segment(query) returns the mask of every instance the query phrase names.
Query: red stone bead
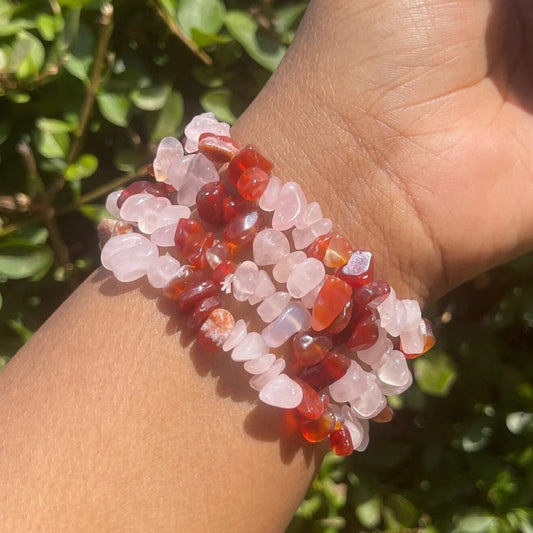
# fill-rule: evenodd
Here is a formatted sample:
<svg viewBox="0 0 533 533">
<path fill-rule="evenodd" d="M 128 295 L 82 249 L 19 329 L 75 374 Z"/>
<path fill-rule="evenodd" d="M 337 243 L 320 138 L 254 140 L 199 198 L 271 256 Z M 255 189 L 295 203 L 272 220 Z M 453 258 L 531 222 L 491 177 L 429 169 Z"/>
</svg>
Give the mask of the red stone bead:
<svg viewBox="0 0 533 533">
<path fill-rule="evenodd" d="M 155 173 L 154 168 L 152 163 L 151 163 L 147 165 L 146 171 L 150 176 L 155 177 Z"/>
<path fill-rule="evenodd" d="M 200 218 L 209 224 L 218 225 L 224 222 L 222 211 L 222 204 L 223 200 L 227 195 L 226 187 L 222 181 L 215 181 L 203 185 L 198 193 L 196 197 L 196 207 Z"/>
<path fill-rule="evenodd" d="M 177 252 L 185 256 L 187 255 L 192 244 L 205 235 L 205 231 L 202 225 L 198 222 L 188 218 L 181 218 L 178 222 L 174 238 L 174 240 Z"/>
<path fill-rule="evenodd" d="M 373 281 L 374 273 L 374 262 L 371 252 L 360 250 L 353 251 L 346 264 L 340 268 L 336 273 L 337 276 L 345 281 L 354 288 L 358 288 Z"/>
<path fill-rule="evenodd" d="M 185 256 L 189 263 L 201 269 L 203 269 L 207 267 L 206 251 L 213 246 L 214 238 L 214 234 L 210 232 L 191 242 L 187 249 Z"/>
<path fill-rule="evenodd" d="M 292 349 L 293 361 L 296 368 L 308 367 L 319 363 L 326 355 L 333 345 L 332 339 L 327 335 L 321 333 L 317 333 L 311 330 L 307 330 L 295 334 L 292 339 Z"/>
<path fill-rule="evenodd" d="M 386 299 L 390 292 L 390 286 L 385 280 L 374 280 L 354 291 L 353 296 L 354 301 L 361 307 L 365 307 L 369 303 L 375 300 L 380 303 Z"/>
<path fill-rule="evenodd" d="M 218 242 L 208 249 L 206 253 L 206 258 L 209 265 L 211 269 L 215 270 L 223 261 L 228 260 L 233 258 L 233 247 L 228 244 L 224 242 Z"/>
<path fill-rule="evenodd" d="M 325 410 L 325 406 L 320 395 L 304 381 L 295 377 L 295 381 L 299 383 L 302 389 L 303 395 L 302 401 L 296 408 L 299 414 L 304 418 L 310 420 L 316 420 L 320 418 Z"/>
<path fill-rule="evenodd" d="M 213 281 L 219 288 L 223 283 L 227 276 L 234 273 L 237 267 L 236 263 L 230 260 L 223 260 L 220 264 L 213 272 L 211 277 Z"/>
<path fill-rule="evenodd" d="M 376 317 L 369 309 L 362 312 L 362 313 L 354 328 L 350 337 L 347 342 L 348 347 L 356 351 L 367 349 L 374 345 L 378 338 L 379 334 L 379 329 Z"/>
<path fill-rule="evenodd" d="M 329 435 L 335 429 L 336 419 L 331 410 L 326 409 L 318 420 L 314 420 L 300 419 L 300 432 L 305 439 L 310 442 L 319 442 L 325 440 Z"/>
<path fill-rule="evenodd" d="M 252 242 L 257 233 L 264 227 L 264 216 L 261 210 L 253 209 L 236 216 L 228 223 L 224 229 L 224 239 L 230 243 L 238 246 L 245 245 Z"/>
<path fill-rule="evenodd" d="M 306 381 L 310 386 L 319 391 L 330 385 L 345 375 L 350 365 L 351 360 L 342 354 L 331 350 L 320 363 L 310 367 L 304 368 L 300 374 L 300 378 Z"/>
<path fill-rule="evenodd" d="M 215 163 L 222 163 L 229 162 L 234 156 L 238 154 L 239 149 L 231 138 L 231 137 L 213 134 L 214 133 L 205 132 L 200 135 L 198 145 L 198 151 Z"/>
<path fill-rule="evenodd" d="M 194 307 L 203 300 L 216 294 L 218 289 L 214 282 L 211 280 L 205 280 L 194 284 L 185 289 L 177 298 L 178 304 L 182 310 L 187 310 Z"/>
<path fill-rule="evenodd" d="M 351 436 L 348 429 L 343 424 L 340 429 L 331 433 L 329 437 L 330 450 L 334 453 L 339 456 L 347 456 L 351 454 L 354 450 L 352 441 Z"/>
<path fill-rule="evenodd" d="M 188 265 L 184 265 L 178 270 L 177 274 L 163 289 L 164 296 L 171 299 L 176 299 L 187 289 L 200 282 L 204 279 L 203 273 L 195 267 Z"/>
<path fill-rule="evenodd" d="M 324 235 L 322 235 L 316 238 L 307 249 L 307 256 L 315 258 L 321 261 L 323 261 L 330 241 L 333 235 L 333 231 Z"/>
<path fill-rule="evenodd" d="M 220 295 L 216 294 L 204 299 L 197 304 L 193 312 L 189 316 L 187 320 L 187 328 L 195 332 L 203 323 L 207 318 L 213 309 L 217 308 L 221 306 L 222 302 Z"/>
<path fill-rule="evenodd" d="M 388 406 L 385 406 L 382 411 L 375 416 L 372 420 L 379 423 L 387 423 L 391 421 L 393 417 L 394 413 L 392 409 Z"/>
<path fill-rule="evenodd" d="M 223 344 L 229 335 L 234 326 L 235 321 L 231 313 L 225 309 L 219 308 L 212 311 L 199 330 L 197 338 L 199 343 L 206 351 L 213 352 L 220 350 Z"/>
<path fill-rule="evenodd" d="M 335 319 L 339 316 L 352 296 L 352 289 L 346 282 L 335 276 L 327 275 L 324 283 L 317 297 L 313 306 L 312 313 L 311 327 L 316 331 L 320 331 L 330 326 Z"/>
<path fill-rule="evenodd" d="M 269 174 L 258 167 L 253 167 L 245 170 L 241 175 L 237 183 L 237 189 L 239 193 L 245 200 L 252 201 L 256 201 L 260 198 L 267 186 L 270 178 Z"/>
<path fill-rule="evenodd" d="M 146 180 L 140 180 L 131 184 L 123 190 L 117 201 L 117 205 L 119 209 L 121 208 L 127 198 L 133 195 L 145 192 L 157 197 L 167 197 L 176 190 L 168 184 L 160 182 L 154 182 Z"/>
<path fill-rule="evenodd" d="M 342 311 L 327 329 L 327 333 L 336 334 L 341 332 L 349 325 L 351 318 L 354 305 L 352 300 L 349 300 Z"/>
<path fill-rule="evenodd" d="M 228 169 L 228 179 L 236 186 L 241 175 L 246 169 L 254 167 L 260 167 L 265 173 L 270 173 L 273 168 L 273 164 L 258 152 L 254 146 L 249 145 L 239 151 L 239 153 L 230 161 Z"/>
<path fill-rule="evenodd" d="M 224 221 L 227 222 L 231 221 L 234 217 L 247 211 L 253 208 L 253 204 L 246 201 L 239 195 L 231 195 L 224 198 L 222 202 L 222 216 Z"/>
</svg>

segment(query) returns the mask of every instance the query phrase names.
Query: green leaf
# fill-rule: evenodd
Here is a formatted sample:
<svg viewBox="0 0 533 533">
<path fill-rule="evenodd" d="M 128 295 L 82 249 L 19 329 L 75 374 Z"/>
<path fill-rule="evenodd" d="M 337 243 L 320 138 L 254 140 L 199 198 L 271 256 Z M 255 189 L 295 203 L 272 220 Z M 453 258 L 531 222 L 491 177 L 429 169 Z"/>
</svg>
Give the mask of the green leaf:
<svg viewBox="0 0 533 533">
<path fill-rule="evenodd" d="M 36 145 L 38 153 L 47 159 L 56 158 L 64 159 L 67 155 L 70 143 L 69 135 L 65 132 L 53 133 L 46 131 L 38 130 Z"/>
<path fill-rule="evenodd" d="M 75 181 L 89 177 L 98 169 L 98 160 L 93 154 L 82 154 L 77 161 L 67 166 L 64 175 L 65 179 L 69 181 Z"/>
<path fill-rule="evenodd" d="M 8 241 L 0 245 L 0 274 L 9 279 L 20 279 L 41 276 L 49 270 L 53 263 L 54 257 L 52 250 L 46 245 L 35 245 L 20 243 L 11 243 Z"/>
<path fill-rule="evenodd" d="M 63 121 L 56 119 L 42 117 L 37 119 L 36 125 L 39 130 L 53 134 L 58 133 L 66 133 L 74 130 L 76 126 L 71 123 Z"/>
<path fill-rule="evenodd" d="M 167 136 L 176 136 L 178 133 L 178 128 L 183 118 L 183 114 L 184 108 L 182 95 L 178 91 L 173 91 L 168 97 L 156 120 L 150 137 L 152 142 L 156 142 Z"/>
<path fill-rule="evenodd" d="M 40 14 L 37 19 L 37 28 L 43 39 L 47 41 L 51 41 L 54 39 L 57 28 L 56 17 L 48 14 Z"/>
<path fill-rule="evenodd" d="M 201 48 L 205 48 L 214 44 L 222 44 L 227 43 L 233 41 L 231 37 L 227 35 L 216 35 L 203 32 L 196 28 L 191 28 L 191 37 L 194 42 Z"/>
<path fill-rule="evenodd" d="M 6 91 L 6 97 L 11 101 L 17 104 L 23 104 L 28 102 L 31 98 L 30 94 L 25 92 L 19 91 Z"/>
<path fill-rule="evenodd" d="M 65 67 L 70 74 L 82 81 L 87 82 L 89 78 L 89 70 L 93 60 L 94 44 L 94 36 L 92 30 L 86 24 L 82 23 L 79 26 L 78 31 L 70 48 Z"/>
<path fill-rule="evenodd" d="M 379 525 L 381 518 L 381 502 L 379 496 L 375 496 L 358 505 L 355 510 L 357 518 L 365 528 L 374 529 Z"/>
<path fill-rule="evenodd" d="M 175 17 L 176 12 L 178 4 L 178 0 L 157 0 L 157 2 L 162 9 L 167 13 Z"/>
<path fill-rule="evenodd" d="M 13 20 L 0 25 L 0 37 L 5 37 L 18 34 L 26 29 L 33 29 L 35 26 L 35 22 L 31 20 L 21 18 L 17 18 Z"/>
<path fill-rule="evenodd" d="M 17 78 L 21 79 L 37 75 L 44 63 L 45 55 L 45 51 L 41 41 L 31 34 L 25 31 L 18 33 L 14 43 L 10 57 L 9 66 L 9 71 L 15 74 Z"/>
<path fill-rule="evenodd" d="M 231 93 L 229 89 L 223 88 L 215 89 L 204 92 L 200 98 L 200 102 L 204 110 L 213 112 L 217 119 L 232 124 L 236 121 L 236 116 L 231 110 L 230 106 L 231 100 Z"/>
<path fill-rule="evenodd" d="M 269 36 L 264 34 L 259 31 L 259 27 L 253 18 L 243 12 L 234 10 L 227 13 L 224 19 L 224 22 L 229 32 L 248 54 L 253 59 L 262 66 L 270 71 L 274 71 L 279 64 L 285 53 L 286 48 L 280 45 Z"/>
<path fill-rule="evenodd" d="M 223 24 L 225 12 L 225 4 L 220 0 L 181 0 L 177 9 L 176 18 L 179 25 L 188 35 L 192 37 L 191 31 L 193 28 L 198 30 L 204 34 L 216 35 Z"/>
<path fill-rule="evenodd" d="M 284 33 L 290 30 L 303 14 L 307 7 L 307 2 L 302 2 L 300 3 L 284 6 L 277 10 L 274 24 L 276 31 L 280 34 Z"/>
<path fill-rule="evenodd" d="M 384 520 L 387 528 L 393 529 L 398 528 L 408 527 L 416 525 L 420 513 L 414 505 L 404 497 L 398 494 L 391 494 L 386 500 L 384 508 Z"/>
<path fill-rule="evenodd" d="M 123 94 L 113 93 L 102 93 L 97 96 L 97 101 L 100 112 L 108 121 L 117 126 L 126 127 L 128 124 L 128 117 L 131 106 L 131 102 L 128 97 Z"/>
<path fill-rule="evenodd" d="M 416 380 L 421 390 L 428 395 L 446 397 L 457 378 L 456 368 L 454 363 L 447 353 L 435 350 L 414 361 L 414 371 Z"/>
<path fill-rule="evenodd" d="M 161 109 L 165 104 L 171 91 L 171 87 L 169 83 L 162 85 L 153 85 L 135 90 L 131 94 L 131 98 L 134 104 L 140 109 L 147 111 L 153 111 Z"/>
<path fill-rule="evenodd" d="M 495 533 L 499 530 L 497 529 L 498 521 L 496 517 L 482 514 L 483 510 L 478 513 L 473 513 L 456 520 L 454 529 L 449 533 Z"/>
</svg>

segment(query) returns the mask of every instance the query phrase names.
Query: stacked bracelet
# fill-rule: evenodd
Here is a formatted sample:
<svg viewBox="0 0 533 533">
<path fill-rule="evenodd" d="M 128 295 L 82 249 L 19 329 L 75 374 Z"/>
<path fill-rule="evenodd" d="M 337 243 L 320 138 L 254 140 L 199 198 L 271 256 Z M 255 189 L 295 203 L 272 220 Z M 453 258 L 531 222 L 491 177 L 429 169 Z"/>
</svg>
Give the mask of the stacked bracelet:
<svg viewBox="0 0 533 533">
<path fill-rule="evenodd" d="M 307 201 L 301 187 L 292 181 L 284 184 L 271 173 L 274 166 L 251 145 L 239 149 L 230 136 L 229 125 L 216 121 L 211 113 L 196 116 L 186 128 L 184 146 L 175 138 L 162 139 L 149 173 L 157 179 L 135 182 L 123 190 L 111 193 L 106 201 L 107 210 L 118 219 L 101 223 L 102 264 L 124 283 L 146 276 L 150 284 L 188 313 L 187 327 L 196 333 L 203 350 L 231 352 L 232 360 L 244 363 L 244 369 L 251 375 L 250 384 L 264 404 L 296 411 L 301 435 L 314 443 L 329 438 L 330 448 L 340 456 L 365 449 L 368 443 L 368 419 L 387 422 L 393 417 L 385 398 L 405 391 L 413 381 L 406 360 L 426 352 L 435 342 L 430 322 L 422 317 L 417 301 L 399 299 L 385 280 L 374 280 L 374 262 L 370 251 L 355 249 L 344 236 L 332 230 L 332 221 L 323 217 L 319 203 Z M 255 306 L 260 319 L 267 324 L 260 332 L 249 331 L 245 318 L 236 319 L 223 303 L 231 296 L 237 301 Z M 286 358 L 278 355 L 280 349 L 288 353 Z"/>
</svg>

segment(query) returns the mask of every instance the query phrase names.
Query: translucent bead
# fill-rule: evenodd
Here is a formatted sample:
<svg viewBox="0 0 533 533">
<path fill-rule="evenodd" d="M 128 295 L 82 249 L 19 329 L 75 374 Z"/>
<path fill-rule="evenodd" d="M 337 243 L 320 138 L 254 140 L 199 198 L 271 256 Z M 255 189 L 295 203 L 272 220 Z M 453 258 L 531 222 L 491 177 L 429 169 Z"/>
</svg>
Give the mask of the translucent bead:
<svg viewBox="0 0 533 533">
<path fill-rule="evenodd" d="M 316 390 L 319 391 L 327 387 L 338 380 L 347 373 L 351 363 L 351 360 L 339 352 L 329 351 L 326 355 L 318 364 L 305 368 L 301 371 L 300 377 Z"/>
<path fill-rule="evenodd" d="M 183 157 L 183 147 L 181 143 L 178 139 L 171 137 L 165 137 L 160 142 L 158 146 L 156 156 L 153 163 L 153 169 L 155 176 L 158 181 L 166 181 L 167 177 L 167 173 L 170 166 L 175 159 Z"/>
<path fill-rule="evenodd" d="M 128 185 L 122 192 L 117 200 L 117 206 L 120 210 L 124 203 L 130 196 L 143 193 L 158 197 L 168 197 L 173 192 L 173 188 L 169 185 L 165 183 L 154 183 L 153 181 L 145 180 L 139 180 Z"/>
<path fill-rule="evenodd" d="M 383 383 L 381 380 L 378 380 L 380 389 L 382 393 L 388 396 L 394 395 L 398 395 L 404 393 L 411 386 L 413 381 L 413 377 L 410 371 L 406 375 L 405 382 L 400 385 L 391 385 Z"/>
<path fill-rule="evenodd" d="M 152 233 L 150 237 L 151 241 L 156 245 L 162 247 L 171 247 L 175 246 L 174 242 L 174 238 L 177 228 L 177 223 L 169 225 L 155 229 Z"/>
<path fill-rule="evenodd" d="M 209 159 L 214 162 L 220 164 L 228 162 L 240 151 L 230 136 L 217 135 L 209 133 L 203 133 L 199 135 L 198 150 Z"/>
<path fill-rule="evenodd" d="M 336 419 L 331 409 L 325 409 L 321 416 L 315 420 L 301 419 L 299 426 L 300 432 L 305 439 L 310 442 L 320 442 L 326 439 L 329 435 L 335 429 Z"/>
<path fill-rule="evenodd" d="M 287 291 L 295 298 L 302 298 L 321 283 L 324 280 L 326 271 L 323 263 L 315 258 L 309 258 L 295 265 L 287 280 Z"/>
<path fill-rule="evenodd" d="M 272 365 L 276 361 L 276 356 L 270 352 L 255 359 L 249 360 L 244 363 L 244 369 L 249 373 L 254 375 L 261 374 L 267 371 Z"/>
<path fill-rule="evenodd" d="M 264 226 L 264 216 L 258 209 L 252 209 L 249 211 L 235 216 L 226 226 L 224 230 L 224 237 L 227 242 L 239 246 L 245 245 L 252 242 L 257 234 Z"/>
<path fill-rule="evenodd" d="M 183 218 L 190 218 L 191 211 L 189 207 L 178 205 L 171 205 L 164 208 L 158 215 L 156 226 L 156 228 L 160 228 L 176 224 Z"/>
<path fill-rule="evenodd" d="M 389 340 L 386 333 L 382 328 L 378 328 L 378 333 L 376 341 L 368 348 L 357 351 L 357 355 L 360 360 L 366 364 L 373 365 L 379 361 L 387 350 Z"/>
<path fill-rule="evenodd" d="M 370 307 L 375 308 L 387 298 L 390 293 L 391 289 L 388 283 L 383 280 L 373 280 L 353 292 L 354 301 L 361 307 L 369 306 Z"/>
<path fill-rule="evenodd" d="M 297 378 L 294 379 L 301 387 L 303 395 L 302 400 L 296 409 L 300 416 L 309 420 L 318 420 L 324 412 L 325 406 L 321 396 L 311 387 L 304 381 Z"/>
<path fill-rule="evenodd" d="M 276 407 L 287 409 L 291 409 L 296 407 L 302 402 L 303 394 L 300 385 L 283 373 L 271 380 L 262 387 L 259 392 L 259 399 L 264 403 Z"/>
<path fill-rule="evenodd" d="M 165 255 L 157 257 L 147 270 L 147 277 L 151 286 L 155 288 L 162 288 L 167 285 L 170 280 L 176 275 L 180 267 L 180 263 L 170 255 Z"/>
<path fill-rule="evenodd" d="M 413 330 L 419 327 L 420 323 L 422 319 L 420 306 L 418 301 L 414 300 L 404 299 L 402 303 L 405 309 L 406 313 L 405 321 L 403 331 Z"/>
<path fill-rule="evenodd" d="M 377 376 L 382 384 L 394 387 L 403 387 L 409 380 L 410 372 L 404 354 L 398 350 L 394 350 L 386 357 L 385 357 L 381 365 L 377 370 Z"/>
<path fill-rule="evenodd" d="M 312 309 L 316 301 L 316 299 L 322 288 L 325 278 L 324 279 L 324 280 L 308 293 L 301 298 L 301 301 L 304 306 L 309 309 Z"/>
<path fill-rule="evenodd" d="M 336 274 L 337 276 L 345 281 L 351 286 L 355 288 L 361 287 L 372 281 L 374 276 L 374 262 L 371 252 L 362 250 L 354 250 L 351 254 L 346 264 L 339 269 Z"/>
<path fill-rule="evenodd" d="M 282 257 L 275 265 L 273 269 L 273 276 L 275 280 L 281 283 L 286 283 L 291 272 L 296 265 L 307 259 L 307 257 L 305 253 L 301 251 L 296 251 Z"/>
<path fill-rule="evenodd" d="M 327 329 L 328 332 L 332 334 L 338 334 L 344 331 L 349 325 L 351 321 L 354 305 L 353 300 L 349 300 L 341 312 Z"/>
<path fill-rule="evenodd" d="M 367 350 L 375 344 L 379 335 L 379 329 L 378 322 L 372 311 L 366 310 L 360 314 L 351 334 L 347 342 L 348 347 L 357 351 Z"/>
<path fill-rule="evenodd" d="M 277 348 L 283 344 L 296 333 L 301 330 L 309 328 L 311 320 L 310 312 L 299 302 L 292 300 L 277 318 L 266 327 L 261 334 L 266 345 L 273 348 Z"/>
<path fill-rule="evenodd" d="M 242 173 L 237 182 L 237 190 L 244 199 L 250 201 L 255 201 L 260 198 L 267 186 L 269 179 L 269 174 L 258 167 L 253 167 L 247 169 Z"/>
<path fill-rule="evenodd" d="M 204 133 L 209 133 L 229 137 L 230 135 L 230 128 L 229 124 L 218 121 L 210 111 L 202 114 L 195 116 L 185 128 L 184 132 L 186 139 L 185 146 L 185 150 L 189 153 L 197 151 L 200 135 Z"/>
<path fill-rule="evenodd" d="M 287 182 L 282 187 L 277 200 L 277 205 L 272 220 L 272 227 L 277 230 L 284 231 L 293 227 L 297 218 L 306 204 L 305 196 L 300 186 L 294 182 Z"/>
<path fill-rule="evenodd" d="M 259 207 L 264 211 L 269 212 L 274 211 L 277 205 L 278 200 L 282 185 L 281 180 L 275 176 L 271 176 L 266 188 L 263 193 L 259 201 Z"/>
<path fill-rule="evenodd" d="M 127 198 L 120 209 L 120 218 L 125 221 L 132 222 L 136 223 L 145 210 L 145 205 L 147 201 L 155 197 L 151 195 L 146 193 L 138 193 L 140 194 L 135 194 Z"/>
<path fill-rule="evenodd" d="M 233 252 L 229 245 L 223 242 L 218 242 L 206 251 L 206 258 L 207 262 L 211 269 L 215 270 L 222 262 L 227 260 L 231 260 L 233 256 Z"/>
<path fill-rule="evenodd" d="M 233 328 L 228 337 L 223 345 L 223 351 L 228 352 L 237 346 L 244 338 L 247 334 L 247 327 L 245 321 L 240 318 L 235 324 Z"/>
<path fill-rule="evenodd" d="M 228 168 L 228 180 L 235 185 L 237 185 L 240 177 L 244 171 L 253 167 L 258 167 L 266 173 L 269 174 L 273 168 L 273 164 L 260 154 L 254 146 L 248 145 L 243 148 L 230 162 Z"/>
<path fill-rule="evenodd" d="M 248 301 L 252 306 L 262 301 L 275 293 L 275 287 L 267 273 L 263 270 L 260 270 L 256 287 L 253 295 L 249 297 Z"/>
<path fill-rule="evenodd" d="M 362 443 L 365 435 L 365 431 L 366 421 L 357 419 L 353 411 L 350 407 L 346 405 L 342 407 L 341 412 L 345 419 L 344 425 L 349 430 L 352 441 L 352 444 L 355 449 L 359 451 L 358 448 Z"/>
<path fill-rule="evenodd" d="M 361 366 L 352 360 L 346 374 L 329 386 L 330 396 L 333 400 L 339 403 L 345 403 L 361 395 L 365 391 L 367 386 L 365 377 L 365 373 Z"/>
<path fill-rule="evenodd" d="M 296 219 L 295 224 L 296 229 L 303 229 L 308 227 L 315 223 L 323 218 L 322 212 L 320 206 L 317 202 L 311 202 L 304 207 L 299 215 Z"/>
<path fill-rule="evenodd" d="M 201 219 L 209 224 L 218 225 L 223 222 L 222 209 L 222 203 L 224 198 L 228 194 L 224 183 L 220 181 L 216 181 L 202 185 L 196 197 L 196 206 L 198 214 Z"/>
<path fill-rule="evenodd" d="M 217 294 L 218 290 L 212 280 L 202 280 L 193 284 L 185 289 L 177 298 L 178 305 L 183 310 L 187 310 L 191 309 L 204 299 Z"/>
<path fill-rule="evenodd" d="M 168 298 L 175 300 L 179 298 L 184 291 L 204 280 L 203 273 L 198 269 L 189 265 L 182 265 L 176 274 L 163 289 L 163 295 Z"/>
<path fill-rule="evenodd" d="M 220 349 L 228 337 L 230 332 L 234 326 L 234 319 L 231 313 L 225 309 L 219 308 L 213 310 L 202 325 L 198 333 L 198 341 L 205 350 L 212 352 L 220 350 Z"/>
<path fill-rule="evenodd" d="M 295 228 L 292 232 L 292 236 L 295 248 L 301 250 L 307 248 L 318 237 L 331 231 L 333 224 L 331 220 L 327 218 L 323 218 L 302 229 Z"/>
<path fill-rule="evenodd" d="M 312 317 L 311 326 L 316 331 L 320 331 L 328 327 L 343 310 L 352 295 L 352 290 L 350 286 L 335 276 L 327 275 L 321 290 L 316 299 L 312 312 Z"/>
<path fill-rule="evenodd" d="M 270 381 L 275 378 L 282 373 L 285 368 L 286 363 L 284 359 L 277 359 L 264 373 L 255 375 L 249 380 L 249 384 L 254 390 L 259 391 Z"/>
<path fill-rule="evenodd" d="M 367 382 L 366 384 L 366 388 L 360 396 L 350 401 L 350 405 L 359 418 L 368 419 L 372 418 L 378 414 L 386 405 L 386 400 L 380 389 L 375 376 L 367 373 L 365 376 Z"/>
<path fill-rule="evenodd" d="M 347 427 L 343 423 L 343 425 L 340 429 L 335 431 L 330 434 L 329 439 L 330 450 L 334 453 L 339 456 L 348 456 L 353 452 L 354 448 L 351 437 L 351 434 Z"/>
<path fill-rule="evenodd" d="M 326 250 L 324 258 L 324 264 L 330 268 L 336 268 L 341 267 L 347 263 L 350 258 L 353 247 L 344 235 L 335 233 L 332 237 Z"/>
<path fill-rule="evenodd" d="M 290 293 L 279 291 L 281 292 L 276 292 L 272 295 L 266 298 L 257 308 L 257 313 L 264 322 L 269 323 L 275 319 L 288 304 L 291 299 Z"/>
<path fill-rule="evenodd" d="M 259 277 L 259 270 L 257 265 L 252 261 L 245 261 L 239 265 L 235 271 L 232 280 L 232 292 L 235 299 L 240 302 L 246 301 L 249 297 L 253 295 L 256 289 Z"/>
<path fill-rule="evenodd" d="M 222 301 L 219 293 L 203 299 L 198 303 L 196 305 L 192 313 L 187 317 L 186 327 L 192 331 L 197 331 L 209 316 L 213 310 L 221 307 Z"/>
<path fill-rule="evenodd" d="M 112 270 L 116 278 L 122 282 L 128 282 L 136 280 L 140 278 L 146 274 L 149 267 L 158 256 L 158 251 L 157 246 L 150 242 L 146 237 L 142 237 L 143 240 L 141 244 L 120 251 L 111 257 L 111 264 Z"/>
<path fill-rule="evenodd" d="M 120 217 L 120 210 L 117 204 L 117 199 L 122 195 L 122 190 L 118 190 L 120 191 L 115 191 L 111 193 L 107 196 L 105 206 L 107 210 L 113 217 L 118 218 Z"/>
<path fill-rule="evenodd" d="M 170 207 L 171 203 L 169 199 L 164 197 L 154 197 L 143 203 L 144 210 L 138 218 L 138 226 L 140 231 L 148 235 L 150 235 L 158 226 L 158 220 L 161 212 L 166 208 Z"/>
<path fill-rule="evenodd" d="M 312 330 L 308 330 L 297 333 L 292 340 L 292 355 L 295 368 L 301 368 L 313 366 L 323 360 L 328 352 L 332 348 L 333 342 L 330 336 L 321 333 L 317 333 Z"/>
<path fill-rule="evenodd" d="M 128 248 L 139 246 L 144 242 L 145 237 L 136 233 L 128 233 L 121 235 L 117 235 L 110 238 L 104 246 L 101 252 L 101 258 L 102 266 L 108 270 L 112 270 L 112 265 L 111 260 L 114 255 Z"/>
<path fill-rule="evenodd" d="M 260 334 L 256 332 L 249 332 L 233 349 L 231 355 L 231 359 L 237 362 L 242 362 L 254 359 L 268 353 L 268 349 Z"/>
<path fill-rule="evenodd" d="M 179 189 L 178 196 L 178 203 L 182 205 L 191 206 L 195 204 L 197 195 L 203 185 L 209 183 L 219 180 L 218 173 L 212 162 L 207 159 L 203 154 L 196 154 L 188 157 L 186 172 L 186 183 Z"/>
<path fill-rule="evenodd" d="M 264 229 L 255 236 L 253 243 L 253 254 L 254 260 L 259 266 L 270 265 L 274 265 L 290 254 L 290 245 L 288 239 L 282 232 L 272 229 Z"/>
</svg>

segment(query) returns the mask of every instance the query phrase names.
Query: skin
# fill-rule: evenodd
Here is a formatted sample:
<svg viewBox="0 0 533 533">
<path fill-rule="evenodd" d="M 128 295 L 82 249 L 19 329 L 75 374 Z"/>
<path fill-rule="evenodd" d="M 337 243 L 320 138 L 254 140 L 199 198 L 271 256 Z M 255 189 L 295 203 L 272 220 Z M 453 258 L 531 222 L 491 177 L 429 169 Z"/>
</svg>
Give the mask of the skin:
<svg viewBox="0 0 533 533">
<path fill-rule="evenodd" d="M 233 128 L 238 143 L 255 143 L 275 164 L 280 178 L 302 182 L 309 199 L 320 199 L 321 206 L 356 246 L 374 251 L 378 275 L 389 280 L 401 297 L 415 297 L 427 303 L 480 272 L 533 248 L 533 153 L 526 144 L 533 134 L 533 53 L 533 9 L 528 1 L 319 0 L 312 2 L 287 57 L 270 82 Z M 291 420 L 276 410 L 258 405 L 248 388 L 243 370 L 223 356 L 206 357 L 179 333 L 183 319 L 143 283 L 122 285 L 98 271 L 60 308 L 0 374 L 0 505 L 4 531 L 284 531 L 318 466 L 324 449 L 290 437 Z"/>
</svg>

